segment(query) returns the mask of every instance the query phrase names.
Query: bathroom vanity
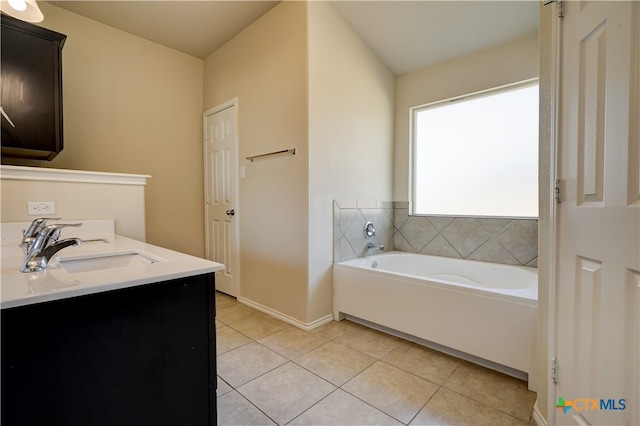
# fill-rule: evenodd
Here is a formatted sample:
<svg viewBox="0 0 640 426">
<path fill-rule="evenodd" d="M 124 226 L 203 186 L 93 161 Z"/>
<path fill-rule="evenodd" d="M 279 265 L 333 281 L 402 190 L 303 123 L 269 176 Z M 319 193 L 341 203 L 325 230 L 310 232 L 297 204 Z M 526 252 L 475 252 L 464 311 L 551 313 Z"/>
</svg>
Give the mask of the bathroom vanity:
<svg viewBox="0 0 640 426">
<path fill-rule="evenodd" d="M 8 425 L 188 425 L 216 425 L 215 271 L 223 269 L 223 265 L 112 234 L 82 236 L 86 242 L 63 250 L 53 258 L 45 271 L 25 274 L 17 271 L 17 261 L 23 253 L 15 240 L 2 240 L 2 299 L 1 322 L 2 358 L 2 425 Z"/>
</svg>

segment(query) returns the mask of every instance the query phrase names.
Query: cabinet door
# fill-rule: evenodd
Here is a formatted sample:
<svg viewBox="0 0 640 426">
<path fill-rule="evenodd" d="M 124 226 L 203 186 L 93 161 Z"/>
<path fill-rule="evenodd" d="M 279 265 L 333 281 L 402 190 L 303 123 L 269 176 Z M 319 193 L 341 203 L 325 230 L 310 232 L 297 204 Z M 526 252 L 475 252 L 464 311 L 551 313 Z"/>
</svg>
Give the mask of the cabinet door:
<svg viewBox="0 0 640 426">
<path fill-rule="evenodd" d="M 2 117 L 2 156 L 46 160 L 54 158 L 63 148 L 61 51 L 66 36 L 43 28 L 2 15 L 1 51 L 1 105 L 7 117 Z"/>
<path fill-rule="evenodd" d="M 215 316 L 214 275 L 203 275 L 41 304 L 3 310 L 1 320 L 2 358 L 1 425 L 207 425 L 216 423 Z"/>
</svg>

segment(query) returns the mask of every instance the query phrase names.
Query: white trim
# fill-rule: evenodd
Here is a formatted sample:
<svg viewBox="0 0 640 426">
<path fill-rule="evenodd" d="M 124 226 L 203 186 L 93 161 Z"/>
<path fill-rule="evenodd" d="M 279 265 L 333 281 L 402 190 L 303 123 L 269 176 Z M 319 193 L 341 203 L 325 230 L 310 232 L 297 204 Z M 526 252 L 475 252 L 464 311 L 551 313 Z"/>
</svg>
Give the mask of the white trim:
<svg viewBox="0 0 640 426">
<path fill-rule="evenodd" d="M 535 425 L 540 426 L 547 426 L 548 423 L 541 413 L 538 407 L 538 400 L 535 401 L 533 410 L 532 417 L 535 423 Z"/>
<path fill-rule="evenodd" d="M 53 181 L 64 182 L 91 183 L 115 184 L 126 185 L 146 185 L 151 175 L 125 174 L 119 173 L 73 170 L 18 166 L 2 165 L 0 168 L 0 179 L 5 180 Z"/>
<path fill-rule="evenodd" d="M 234 106 L 237 108 L 238 102 L 238 98 L 236 97 L 205 111 L 203 114 L 203 117 L 206 118 L 206 117 L 214 114 Z M 236 126 L 237 128 L 237 124 L 236 122 Z"/>
<path fill-rule="evenodd" d="M 203 113 L 203 137 L 204 197 L 205 241 L 205 254 L 208 258 L 212 256 L 209 252 L 210 242 L 209 222 L 207 202 L 207 198 L 209 189 L 208 174 L 207 147 L 207 118 L 229 108 L 233 108 L 234 125 L 236 150 L 235 154 L 235 158 L 231 159 L 235 162 L 235 192 L 234 197 L 237 207 L 239 204 L 240 169 L 239 156 L 240 148 L 238 118 L 238 98 L 235 97 L 208 110 Z M 236 206 L 236 213 L 235 226 L 233 230 L 236 242 L 234 255 L 236 262 L 236 297 L 240 296 L 241 282 L 240 240 L 239 230 L 241 223 L 241 214 Z"/>
<path fill-rule="evenodd" d="M 333 321 L 333 315 L 331 314 L 309 323 L 302 322 L 294 318 L 257 303 L 242 297 L 237 297 L 237 301 L 269 315 L 293 325 L 306 331 L 311 330 L 322 325 Z"/>
<path fill-rule="evenodd" d="M 557 244 L 556 197 L 555 189 L 558 172 L 558 146 L 560 127 L 560 100 L 561 92 L 562 18 L 558 17 L 558 10 L 562 5 L 557 2 L 553 6 L 554 13 L 551 31 L 551 68 L 552 78 L 550 91 L 553 97 L 550 115 L 551 123 L 551 139 L 549 149 L 550 160 L 548 189 L 549 193 L 549 221 L 548 228 L 549 234 L 547 251 L 548 271 L 548 300 L 547 353 L 545 365 L 546 369 L 543 374 L 547 381 L 547 400 L 545 401 L 547 418 L 554 425 L 556 417 L 554 406 L 556 398 L 556 383 L 549 378 L 551 358 L 555 358 L 557 353 L 556 326 L 556 296 L 557 292 L 555 280 L 556 272 L 556 250 Z"/>
<path fill-rule="evenodd" d="M 539 77 L 532 78 L 482 90 L 449 98 L 415 106 L 410 108 L 412 115 L 414 111 L 428 109 L 456 102 L 473 98 L 477 98 L 490 95 L 509 91 L 536 84 L 539 84 Z"/>
</svg>

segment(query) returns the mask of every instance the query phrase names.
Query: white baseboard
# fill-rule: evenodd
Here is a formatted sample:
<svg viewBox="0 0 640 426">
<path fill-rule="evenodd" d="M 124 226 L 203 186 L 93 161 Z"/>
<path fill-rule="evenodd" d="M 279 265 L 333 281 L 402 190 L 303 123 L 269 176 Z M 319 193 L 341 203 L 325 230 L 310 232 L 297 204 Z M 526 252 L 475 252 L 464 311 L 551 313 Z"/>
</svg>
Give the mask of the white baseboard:
<svg viewBox="0 0 640 426">
<path fill-rule="evenodd" d="M 331 322 L 333 319 L 333 315 L 329 314 L 319 319 L 309 323 L 305 323 L 289 316 L 257 303 L 242 297 L 237 297 L 237 301 L 276 318 L 291 324 L 306 331 L 311 330 L 324 324 Z"/>
<path fill-rule="evenodd" d="M 532 416 L 534 421 L 537 426 L 547 426 L 547 422 L 539 410 L 538 406 L 538 402 L 537 399 L 534 405 L 533 412 Z"/>
</svg>

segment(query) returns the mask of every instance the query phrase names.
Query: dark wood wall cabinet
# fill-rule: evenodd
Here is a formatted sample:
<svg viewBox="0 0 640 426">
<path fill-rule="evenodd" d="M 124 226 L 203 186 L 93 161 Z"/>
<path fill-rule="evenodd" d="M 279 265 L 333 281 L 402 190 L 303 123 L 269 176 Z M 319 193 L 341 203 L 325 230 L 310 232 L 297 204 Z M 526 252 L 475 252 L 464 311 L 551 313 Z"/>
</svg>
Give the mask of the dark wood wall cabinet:
<svg viewBox="0 0 640 426">
<path fill-rule="evenodd" d="M 65 35 L 3 15 L 1 19 L 1 104 L 3 112 L 1 119 L 1 143 L 2 157 L 22 158 L 44 160 L 52 160 L 63 148 L 62 79 L 62 48 L 66 39 Z"/>
<path fill-rule="evenodd" d="M 52 426 L 90 425 L 95 426 L 131 425 L 139 426 L 216 425 L 215 275 L 211 273 L 123 289 L 1 310 L 2 379 L 1 384 L 1 422 L 3 426 L 47 425 Z"/>
</svg>

